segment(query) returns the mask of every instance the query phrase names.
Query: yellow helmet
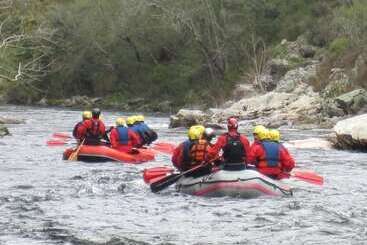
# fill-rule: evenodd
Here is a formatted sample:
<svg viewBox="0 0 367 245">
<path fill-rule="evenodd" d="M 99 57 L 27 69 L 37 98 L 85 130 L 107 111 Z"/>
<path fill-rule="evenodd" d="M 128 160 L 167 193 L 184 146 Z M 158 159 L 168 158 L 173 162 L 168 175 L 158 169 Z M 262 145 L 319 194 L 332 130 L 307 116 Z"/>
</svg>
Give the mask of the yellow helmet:
<svg viewBox="0 0 367 245">
<path fill-rule="evenodd" d="M 126 124 L 126 122 L 124 118 L 120 117 L 117 118 L 115 124 L 116 122 L 116 126 L 125 126 Z"/>
<path fill-rule="evenodd" d="M 92 117 L 92 112 L 90 111 L 84 111 L 82 114 L 82 116 L 83 120 L 87 119 L 91 119 Z"/>
<path fill-rule="evenodd" d="M 192 125 L 188 131 L 188 136 L 190 140 L 197 140 L 201 138 L 205 130 L 205 127 L 201 125 L 194 125 L 193 127 Z"/>
<path fill-rule="evenodd" d="M 269 130 L 269 138 L 272 142 L 273 141 L 279 142 L 280 140 L 281 135 L 280 134 L 279 130 L 274 129 L 270 129 L 272 130 Z"/>
<path fill-rule="evenodd" d="M 143 115 L 138 115 L 135 117 L 137 122 L 144 122 L 145 119 Z"/>
<path fill-rule="evenodd" d="M 129 117 L 128 117 L 126 121 L 127 125 L 133 125 L 136 121 L 136 116 L 131 116 Z"/>
<path fill-rule="evenodd" d="M 253 134 L 256 134 L 259 138 L 261 140 L 267 139 L 268 137 L 268 129 L 267 129 L 262 125 L 258 125 L 254 127 Z"/>
</svg>

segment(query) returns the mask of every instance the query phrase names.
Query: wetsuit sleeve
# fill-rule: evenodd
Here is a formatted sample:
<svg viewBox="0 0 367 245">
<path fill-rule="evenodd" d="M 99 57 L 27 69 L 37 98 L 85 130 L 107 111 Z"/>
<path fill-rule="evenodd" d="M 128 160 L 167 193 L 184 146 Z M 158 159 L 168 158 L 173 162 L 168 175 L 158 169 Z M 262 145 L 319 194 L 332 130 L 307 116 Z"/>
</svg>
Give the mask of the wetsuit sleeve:
<svg viewBox="0 0 367 245">
<path fill-rule="evenodd" d="M 257 157 L 258 159 L 259 154 L 262 154 L 259 151 L 259 146 L 255 141 L 251 146 L 249 150 L 248 159 L 248 164 L 251 164 L 256 166 L 257 162 Z"/>
<path fill-rule="evenodd" d="M 106 132 L 106 129 L 104 124 L 100 119 L 99 122 L 99 132 L 103 139 L 106 140 L 107 143 L 110 143 L 110 140 Z"/>
<path fill-rule="evenodd" d="M 284 146 L 281 146 L 280 155 L 280 161 L 282 170 L 286 172 L 290 172 L 295 166 L 295 162 L 291 155 L 289 153 Z"/>
<path fill-rule="evenodd" d="M 246 155 L 246 160 L 245 158 L 246 165 L 249 161 L 250 147 L 250 144 L 247 138 L 246 137 L 241 135 L 241 142 L 243 145 L 244 150 Z"/>
<path fill-rule="evenodd" d="M 174 149 L 173 153 L 172 158 L 171 160 L 174 166 L 181 171 L 182 170 L 183 154 L 183 144 L 180 144 L 179 146 Z"/>
<path fill-rule="evenodd" d="M 105 135 L 106 133 L 106 131 L 104 123 L 100 120 L 99 123 L 99 131 L 101 135 Z"/>
<path fill-rule="evenodd" d="M 140 137 L 133 131 L 129 129 L 128 131 L 129 139 L 130 141 L 131 139 L 131 143 L 132 147 L 138 147 L 142 146 L 140 144 Z"/>
<path fill-rule="evenodd" d="M 112 130 L 110 136 L 110 138 L 111 144 L 113 148 L 117 148 L 119 144 L 119 139 L 118 132 L 116 128 L 115 128 L 113 129 Z"/>
<path fill-rule="evenodd" d="M 220 135 L 222 136 L 219 136 L 215 144 L 211 147 L 210 147 L 208 151 L 209 155 L 213 156 L 218 155 L 220 151 L 226 144 L 226 136 L 224 135 Z"/>
<path fill-rule="evenodd" d="M 77 131 L 77 135 L 79 136 L 79 139 L 83 139 L 85 138 L 87 133 L 87 129 L 90 128 L 91 122 L 90 120 L 85 120 L 79 127 Z"/>
</svg>

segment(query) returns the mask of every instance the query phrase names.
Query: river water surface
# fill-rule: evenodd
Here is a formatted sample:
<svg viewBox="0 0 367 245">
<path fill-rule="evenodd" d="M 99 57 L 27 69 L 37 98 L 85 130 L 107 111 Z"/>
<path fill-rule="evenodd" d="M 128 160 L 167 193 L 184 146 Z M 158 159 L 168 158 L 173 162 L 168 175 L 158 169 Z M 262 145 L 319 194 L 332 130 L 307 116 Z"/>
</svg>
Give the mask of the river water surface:
<svg viewBox="0 0 367 245">
<path fill-rule="evenodd" d="M 247 200 L 232 198 L 214 198 L 196 197 L 178 193 L 171 187 L 159 194 L 152 194 L 143 181 L 141 171 L 145 168 L 170 164 L 170 157 L 158 154 L 156 161 L 139 165 L 124 165 L 116 162 L 98 163 L 69 162 L 61 160 L 64 147 L 48 147 L 46 142 L 54 132 L 70 131 L 74 125 L 80 118 L 80 112 L 62 109 L 19 107 L 0 107 L 0 115 L 27 119 L 25 124 L 8 126 L 12 135 L 0 139 L 0 244 L 258 244 L 367 244 L 367 154 L 332 150 L 311 149 L 290 149 L 300 168 L 314 170 L 325 178 L 325 185 L 321 187 L 305 183 L 297 186 L 292 197 L 260 198 Z M 184 132 L 168 129 L 168 117 L 147 117 L 146 121 L 157 131 L 161 140 L 179 142 L 185 138 Z M 285 140 L 304 139 L 328 133 L 321 130 L 299 131 L 290 130 L 282 132 Z M 110 125 L 120 113 L 114 112 L 104 112 L 103 117 Z"/>
</svg>

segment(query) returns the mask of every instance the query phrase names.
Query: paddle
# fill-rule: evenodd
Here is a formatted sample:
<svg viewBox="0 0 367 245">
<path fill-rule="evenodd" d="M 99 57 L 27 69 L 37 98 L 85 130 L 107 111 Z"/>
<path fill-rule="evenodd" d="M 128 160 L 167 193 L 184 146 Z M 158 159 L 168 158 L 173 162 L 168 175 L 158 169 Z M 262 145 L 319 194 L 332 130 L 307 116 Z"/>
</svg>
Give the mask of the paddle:
<svg viewBox="0 0 367 245">
<path fill-rule="evenodd" d="M 70 139 L 73 137 L 68 134 L 70 133 L 61 132 L 57 132 L 53 134 L 53 137 L 56 138 Z"/>
<path fill-rule="evenodd" d="M 173 152 L 176 146 L 173 144 L 165 142 L 158 142 L 151 145 L 151 149 L 155 150 L 162 153 L 170 155 L 174 153 Z"/>
<path fill-rule="evenodd" d="M 173 173 L 174 171 L 174 169 L 170 167 L 167 166 L 163 167 L 155 167 L 143 170 L 143 178 L 145 183 L 149 184 L 153 181 L 152 180 L 158 177 L 162 177 Z"/>
<path fill-rule="evenodd" d="M 150 187 L 151 191 L 154 193 L 158 192 L 164 189 L 178 181 L 180 178 L 186 174 L 191 173 L 202 168 L 215 161 L 218 160 L 219 157 L 217 157 L 213 159 L 206 163 L 201 164 L 193 168 L 183 172 L 175 174 L 172 174 L 157 181 L 151 184 Z"/>
<path fill-rule="evenodd" d="M 298 169 L 294 170 L 290 173 L 290 176 L 306 182 L 319 185 L 323 185 L 324 180 L 323 177 L 313 172 L 305 170 L 296 170 Z"/>
<path fill-rule="evenodd" d="M 46 140 L 46 144 L 49 146 L 61 146 L 69 144 L 73 144 L 73 142 L 69 142 L 64 140 L 52 139 L 47 141 Z"/>
<path fill-rule="evenodd" d="M 75 151 L 72 153 L 71 154 L 68 159 L 70 161 L 76 161 L 78 159 L 78 155 L 80 150 L 84 143 L 85 139 L 83 139 L 83 140 Z"/>
</svg>

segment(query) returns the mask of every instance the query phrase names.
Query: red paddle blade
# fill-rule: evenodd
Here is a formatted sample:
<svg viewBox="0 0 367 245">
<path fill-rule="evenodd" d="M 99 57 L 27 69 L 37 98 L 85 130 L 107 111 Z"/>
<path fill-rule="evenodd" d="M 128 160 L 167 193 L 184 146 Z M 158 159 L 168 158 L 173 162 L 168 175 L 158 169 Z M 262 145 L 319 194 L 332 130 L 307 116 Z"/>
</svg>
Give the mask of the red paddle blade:
<svg viewBox="0 0 367 245">
<path fill-rule="evenodd" d="M 69 135 L 71 134 L 64 132 L 57 132 L 53 134 L 53 137 L 57 138 L 70 139 L 73 137 Z"/>
<path fill-rule="evenodd" d="M 49 140 L 45 143 L 49 146 L 61 146 L 67 144 L 67 142 L 60 140 Z"/>
<path fill-rule="evenodd" d="M 176 147 L 172 144 L 168 143 L 157 143 L 155 144 L 151 147 L 151 148 L 157 151 L 167 154 L 173 154 L 173 152 L 175 148 Z"/>
<path fill-rule="evenodd" d="M 323 185 L 324 181 L 324 178 L 321 176 L 313 172 L 297 170 L 291 173 L 291 176 L 297 178 L 306 182 L 308 182 L 314 184 Z"/>
<path fill-rule="evenodd" d="M 168 167 L 154 167 L 156 168 L 145 169 L 143 173 L 144 182 L 149 184 L 153 182 L 158 178 L 164 177 L 168 174 L 172 173 L 174 171 L 172 168 Z"/>
</svg>

